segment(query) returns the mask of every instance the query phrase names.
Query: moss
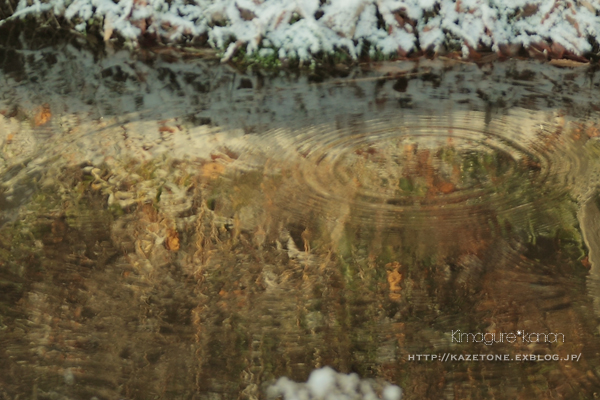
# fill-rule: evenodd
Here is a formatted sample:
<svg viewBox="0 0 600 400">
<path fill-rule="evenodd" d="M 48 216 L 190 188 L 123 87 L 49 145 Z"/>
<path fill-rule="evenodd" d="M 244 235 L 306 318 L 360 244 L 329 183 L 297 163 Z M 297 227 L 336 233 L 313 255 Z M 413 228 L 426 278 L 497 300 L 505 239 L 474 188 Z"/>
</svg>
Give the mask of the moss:
<svg viewBox="0 0 600 400">
<path fill-rule="evenodd" d="M 411 192 L 414 190 L 414 186 L 411 179 L 410 178 L 402 177 L 399 182 L 399 186 L 402 191 L 407 192 Z"/>
<path fill-rule="evenodd" d="M 275 49 L 268 49 L 273 51 L 271 54 L 264 55 L 260 56 L 260 51 L 253 53 L 245 62 L 249 68 L 254 69 L 273 70 L 281 68 L 282 64 Z"/>
<path fill-rule="evenodd" d="M 125 210 L 116 202 L 108 206 L 108 211 L 115 219 L 120 217 L 126 214 Z"/>
</svg>

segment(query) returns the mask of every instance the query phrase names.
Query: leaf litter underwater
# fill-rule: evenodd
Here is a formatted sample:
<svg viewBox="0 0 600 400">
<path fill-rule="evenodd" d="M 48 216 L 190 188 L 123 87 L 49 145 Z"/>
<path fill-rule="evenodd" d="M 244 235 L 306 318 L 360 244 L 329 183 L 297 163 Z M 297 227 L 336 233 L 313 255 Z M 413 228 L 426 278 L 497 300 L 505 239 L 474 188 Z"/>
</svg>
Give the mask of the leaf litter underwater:
<svg viewBox="0 0 600 400">
<path fill-rule="evenodd" d="M 402 387 L 403 398 L 591 398 L 600 393 L 600 365 L 598 271 L 600 204 L 597 193 L 600 149 L 597 105 L 597 77 L 525 62 L 498 63 L 493 70 L 461 64 L 392 64 L 414 72 L 414 80 L 362 70 L 346 79 L 313 84 L 305 77 L 240 75 L 223 67 L 159 62 L 150 68 L 119 53 L 97 62 L 69 48 L 46 63 L 50 50 L 23 55 L 30 83 L 5 73 L 0 99 L 2 151 L 0 209 L 0 393 L 4 398 L 71 399 L 170 399 L 349 398 L 398 398 Z M 561 356 L 561 362 L 419 361 L 414 356 L 426 354 L 536 356 Z M 491 344 L 457 339 L 456 331 L 496 338 Z M 89 70 L 71 84 L 59 73 L 67 68 Z M 534 340 L 498 340 L 513 332 L 535 333 Z"/>
</svg>

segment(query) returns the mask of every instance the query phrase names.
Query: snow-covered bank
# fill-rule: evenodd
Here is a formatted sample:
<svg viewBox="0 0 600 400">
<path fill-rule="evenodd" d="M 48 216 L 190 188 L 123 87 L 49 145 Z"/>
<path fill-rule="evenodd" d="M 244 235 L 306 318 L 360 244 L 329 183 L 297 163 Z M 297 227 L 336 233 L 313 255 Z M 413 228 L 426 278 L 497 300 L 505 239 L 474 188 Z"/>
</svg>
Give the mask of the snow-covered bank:
<svg viewBox="0 0 600 400">
<path fill-rule="evenodd" d="M 150 36 L 165 42 L 182 42 L 204 35 L 210 45 L 223 51 L 223 59 L 227 60 L 243 47 L 247 54 L 265 58 L 293 58 L 308 61 L 318 54 L 342 51 L 355 59 L 363 55 L 402 55 L 419 50 L 436 52 L 460 48 L 465 57 L 475 50 L 488 49 L 507 55 L 513 54 L 521 48 L 541 57 L 558 58 L 585 55 L 595 51 L 592 44 L 600 42 L 600 0 L 323 0 L 118 0 L 19 0 L 17 6 L 0 25 L 10 20 L 30 16 L 55 15 L 69 21 L 76 30 L 83 32 L 98 24 L 105 40 L 118 35 L 135 42 L 142 36 Z"/>
</svg>

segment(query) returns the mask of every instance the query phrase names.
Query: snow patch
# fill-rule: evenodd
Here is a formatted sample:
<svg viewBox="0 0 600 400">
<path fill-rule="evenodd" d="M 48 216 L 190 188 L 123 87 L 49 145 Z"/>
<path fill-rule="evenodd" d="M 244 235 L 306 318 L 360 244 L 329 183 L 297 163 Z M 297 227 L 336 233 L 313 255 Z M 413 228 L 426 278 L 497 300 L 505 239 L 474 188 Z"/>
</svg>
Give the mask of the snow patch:
<svg viewBox="0 0 600 400">
<path fill-rule="evenodd" d="M 267 391 L 267 397 L 270 399 L 281 397 L 285 400 L 395 400 L 400 400 L 402 396 L 402 391 L 398 386 L 387 384 L 382 392 L 382 397 L 378 397 L 373 386 L 369 381 L 360 379 L 357 374 L 346 374 L 338 373 L 329 367 L 325 367 L 313 371 L 310 375 L 307 383 L 297 383 L 292 381 L 285 377 L 280 378 L 277 382 L 269 387 Z"/>
</svg>

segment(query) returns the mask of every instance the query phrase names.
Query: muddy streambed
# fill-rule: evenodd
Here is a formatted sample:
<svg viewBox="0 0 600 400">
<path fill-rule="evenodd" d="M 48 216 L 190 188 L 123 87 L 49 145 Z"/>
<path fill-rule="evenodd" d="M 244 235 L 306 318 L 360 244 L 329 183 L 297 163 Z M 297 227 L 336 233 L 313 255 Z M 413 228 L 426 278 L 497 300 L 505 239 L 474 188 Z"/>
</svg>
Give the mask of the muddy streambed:
<svg viewBox="0 0 600 400">
<path fill-rule="evenodd" d="M 403 387 L 405 399 L 595 398 L 600 392 L 600 201 L 597 194 L 600 170 L 600 78 L 588 69 L 562 69 L 522 60 L 480 66 L 443 60 L 381 64 L 350 70 L 343 79 L 313 75 L 241 73 L 227 67 L 196 60 L 169 62 L 159 57 L 143 62 L 121 52 L 99 59 L 68 46 L 58 49 L 4 52 L 0 79 L 0 395 L 5 399 L 262 399 L 267 386 L 282 375 L 301 382 L 322 366 Z M 457 332 L 491 338 L 495 343 L 475 343 Z M 455 355 L 452 359 L 426 361 L 422 355 Z M 541 361 L 516 361 L 533 355 Z"/>
</svg>

